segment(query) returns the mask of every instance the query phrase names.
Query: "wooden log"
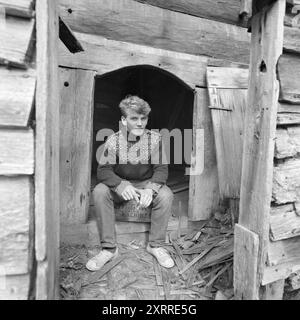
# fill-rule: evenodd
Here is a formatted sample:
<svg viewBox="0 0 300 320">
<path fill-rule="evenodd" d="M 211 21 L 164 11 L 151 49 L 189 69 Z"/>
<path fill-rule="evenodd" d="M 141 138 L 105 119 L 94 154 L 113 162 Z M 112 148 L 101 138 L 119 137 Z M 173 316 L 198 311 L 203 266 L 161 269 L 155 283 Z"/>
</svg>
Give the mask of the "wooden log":
<svg viewBox="0 0 300 320">
<path fill-rule="evenodd" d="M 100 75 L 130 66 L 143 65 L 149 65 L 159 68 L 172 74 L 192 88 L 196 86 L 206 86 L 206 69 L 208 58 L 203 56 L 198 56 L 170 51 L 151 47 L 118 41 L 110 40 L 104 38 L 100 36 L 80 33 L 73 33 L 83 46 L 85 51 L 72 55 L 61 43 L 59 47 L 59 65 L 68 67 L 94 70 Z"/>
<path fill-rule="evenodd" d="M 79 0 L 72 1 L 72 6 L 68 0 L 60 0 L 60 14 L 64 20 L 68 23 L 72 30 L 85 33 L 98 34 L 111 39 L 146 45 L 159 48 L 199 55 L 204 55 L 239 62 L 249 63 L 249 41 L 250 37 L 245 28 L 200 18 L 147 5 L 131 0 L 92 0 L 88 2 L 83 2 Z"/>
<path fill-rule="evenodd" d="M 22 129 L 18 130 L 8 129 L 0 129 L 0 174 L 3 175 L 28 174 L 28 175 L 33 174 L 34 170 L 34 134 L 32 129 Z"/>
<path fill-rule="evenodd" d="M 300 216 L 298 216 L 296 212 L 293 204 L 290 204 L 271 208 L 270 221 L 270 238 L 274 241 L 291 238 L 300 235 Z"/>
<path fill-rule="evenodd" d="M 14 275 L 5 277 L 2 282 L 2 286 L 0 283 L 0 300 L 28 300 L 29 298 L 30 282 L 30 274 L 25 274 L 23 275 Z M 0 274 L 0 279 L 1 277 L 1 272 Z"/>
<path fill-rule="evenodd" d="M 299 270 L 300 270 L 300 259 L 298 260 L 294 260 L 291 262 L 281 263 L 283 264 L 272 266 L 267 266 L 264 270 L 263 276 L 261 281 L 262 285 L 266 285 L 267 284 L 281 279 L 285 279 L 287 278 L 293 273 Z"/>
<path fill-rule="evenodd" d="M 276 159 L 281 159 L 296 156 L 299 152 L 300 154 L 300 126 L 292 126 L 285 129 L 277 129 L 276 133 L 275 148 L 275 153 L 274 155 Z"/>
<path fill-rule="evenodd" d="M 278 113 L 277 118 L 277 125 L 289 125 L 300 124 L 300 114 L 298 113 Z"/>
<path fill-rule="evenodd" d="M 277 204 L 283 204 L 291 202 L 295 202 L 299 201 L 300 193 L 300 159 L 288 159 L 283 163 L 277 165 L 274 169 L 273 181 L 272 200 Z"/>
<path fill-rule="evenodd" d="M 28 273 L 31 265 L 32 252 L 31 252 L 33 240 L 32 228 L 33 210 L 33 199 L 34 195 L 31 178 L 27 176 L 21 176 L 17 177 L 0 177 L 0 191 L 1 195 L 0 200 L 0 217 L 1 221 L 0 228 L 0 253 L 1 259 L 0 266 L 5 269 L 6 274 L 9 275 L 23 274 Z"/>
<path fill-rule="evenodd" d="M 4 7 L 6 15 L 22 17 L 27 18 L 31 18 L 33 15 L 34 0 L 0 0 L 0 7 Z"/>
<path fill-rule="evenodd" d="M 258 258 L 257 279 L 260 282 L 265 266 L 269 236 L 269 217 L 272 188 L 273 165 L 274 149 L 274 142 L 276 131 L 276 121 L 278 105 L 279 86 L 276 75 L 277 62 L 282 53 L 283 35 L 283 25 L 285 10 L 285 0 L 278 0 L 272 6 L 265 8 L 258 14 L 252 17 L 252 26 L 250 76 L 248 95 L 248 106 L 254 106 L 250 108 L 246 108 L 245 127 L 244 138 L 242 181 L 240 192 L 240 213 L 239 224 L 252 231 L 259 236 L 259 247 Z M 251 264 L 251 258 L 249 255 L 248 260 Z"/>
<path fill-rule="evenodd" d="M 287 102 L 294 104 L 300 104 L 300 59 L 298 56 L 290 54 L 285 54 L 280 57 L 278 64 L 278 76 L 280 83 L 280 92 L 279 101 Z M 299 37 L 298 42 L 300 39 L 300 32 Z"/>
<path fill-rule="evenodd" d="M 4 30 L 1 31 L 0 36 L 0 43 L 3 43 L 0 47 L 0 64 L 10 65 L 19 67 L 26 68 L 27 63 L 31 61 L 32 56 L 33 52 L 33 35 L 35 23 L 34 24 L 34 19 L 29 20 L 21 18 L 18 18 L 7 16 L 4 22 Z"/>
<path fill-rule="evenodd" d="M 238 299 L 250 300 L 254 300 L 258 299 L 257 278 L 257 272 L 258 254 L 259 242 L 258 235 L 238 224 L 235 224 L 235 230 L 234 235 L 235 239 L 234 244 L 234 252 L 238 253 L 234 258 L 234 278 L 235 298 Z M 251 261 L 249 264 L 249 257 L 251 257 Z"/>
<path fill-rule="evenodd" d="M 24 71 L 15 69 L 9 70 L 0 66 L 0 126 L 16 126 L 27 127 L 35 97 L 35 90 L 36 82 L 35 71 L 31 69 Z"/>
<path fill-rule="evenodd" d="M 53 299 L 58 296 L 58 289 L 59 249 L 59 146 L 59 94 L 58 85 L 59 81 L 58 74 L 58 36 L 59 38 L 57 4 L 57 0 L 40 0 L 36 2 L 37 70 L 36 109 L 36 117 L 35 172 L 35 245 L 37 265 L 36 299 Z M 43 277 L 47 279 L 47 281 L 43 281 Z"/>
<path fill-rule="evenodd" d="M 268 257 L 267 262 L 268 266 L 275 266 L 286 263 L 290 262 L 299 261 L 300 257 L 300 252 L 299 248 L 300 242 L 300 236 L 289 239 L 287 239 L 279 241 L 270 241 L 268 248 Z"/>
<path fill-rule="evenodd" d="M 291 27 L 285 26 L 284 29 L 284 40 L 283 44 L 284 52 L 297 53 L 299 53 L 300 51 L 300 45 L 299 41 L 300 37 L 300 29 L 295 27 Z"/>
<path fill-rule="evenodd" d="M 247 20 L 240 17 L 241 7 L 240 0 L 232 0 L 226 1 L 226 5 L 225 3 L 212 0 L 174 0 L 170 1 L 158 0 L 134 0 L 146 4 L 148 4 L 173 11 L 175 11 L 216 21 L 219 21 L 227 23 L 234 24 L 246 27 L 247 23 L 246 24 Z"/>
<path fill-rule="evenodd" d="M 216 159 L 215 146 L 211 116 L 210 111 L 207 107 L 209 103 L 207 91 L 204 89 L 196 88 L 195 94 L 193 120 L 193 128 L 195 133 L 195 130 L 204 130 L 204 160 L 200 157 L 195 157 L 197 139 L 193 139 L 193 151 L 191 165 L 192 170 L 196 168 L 204 166 L 203 171 L 200 170 L 199 174 L 190 175 L 189 202 L 188 216 L 192 221 L 209 219 L 213 211 L 218 208 L 219 196 L 218 176 Z M 198 161 L 204 161 L 198 165 Z M 198 141 L 198 148 L 201 142 Z"/>
</svg>

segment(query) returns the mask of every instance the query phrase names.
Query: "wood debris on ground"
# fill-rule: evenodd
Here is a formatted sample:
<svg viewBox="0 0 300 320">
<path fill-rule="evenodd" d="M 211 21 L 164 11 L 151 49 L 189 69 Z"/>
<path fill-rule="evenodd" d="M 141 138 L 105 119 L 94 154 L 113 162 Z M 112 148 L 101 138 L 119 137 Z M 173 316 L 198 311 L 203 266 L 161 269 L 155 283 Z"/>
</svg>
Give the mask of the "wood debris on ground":
<svg viewBox="0 0 300 320">
<path fill-rule="evenodd" d="M 169 243 L 165 243 L 165 248 L 175 261 L 175 266 L 170 269 L 164 269 L 157 262 L 145 249 L 145 245 L 137 244 L 134 240 L 127 244 L 119 244 L 120 257 L 106 264 L 100 271 L 92 273 L 85 269 L 85 264 L 89 258 L 97 253 L 100 249 L 99 247 L 89 248 L 82 246 L 73 247 L 67 246 L 61 248 L 60 283 L 61 299 L 95 299 L 99 300 L 110 299 L 123 299 L 127 300 L 136 299 L 146 299 L 171 300 L 176 299 L 187 300 L 233 300 L 233 229 L 230 212 L 225 211 L 222 216 L 219 211 L 209 220 L 202 224 L 200 230 L 179 230 L 175 233 L 168 235 Z"/>
</svg>

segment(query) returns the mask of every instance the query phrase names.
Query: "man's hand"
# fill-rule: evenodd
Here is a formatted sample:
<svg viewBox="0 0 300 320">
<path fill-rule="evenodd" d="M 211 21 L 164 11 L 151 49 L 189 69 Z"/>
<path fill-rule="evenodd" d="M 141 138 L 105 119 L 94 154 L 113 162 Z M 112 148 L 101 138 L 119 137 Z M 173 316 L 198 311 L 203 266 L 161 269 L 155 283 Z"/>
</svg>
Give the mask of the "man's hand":
<svg viewBox="0 0 300 320">
<path fill-rule="evenodd" d="M 139 198 L 138 196 L 137 189 L 131 185 L 127 185 L 129 186 L 126 186 L 121 195 L 122 196 L 124 200 L 130 200 L 134 199 L 138 202 L 139 202 Z"/>
<path fill-rule="evenodd" d="M 140 198 L 139 202 L 141 207 L 143 208 L 147 208 L 151 203 L 153 199 L 153 190 L 151 189 L 136 189 L 139 194 L 140 194 Z"/>
</svg>

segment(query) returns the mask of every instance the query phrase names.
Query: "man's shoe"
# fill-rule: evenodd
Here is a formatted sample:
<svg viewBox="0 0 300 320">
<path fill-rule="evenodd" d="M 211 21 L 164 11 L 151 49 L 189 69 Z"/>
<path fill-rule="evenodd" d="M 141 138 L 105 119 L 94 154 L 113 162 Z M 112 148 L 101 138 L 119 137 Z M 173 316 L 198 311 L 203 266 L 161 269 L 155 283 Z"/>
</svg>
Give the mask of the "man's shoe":
<svg viewBox="0 0 300 320">
<path fill-rule="evenodd" d="M 118 256 L 118 248 L 115 249 L 117 250 L 113 253 L 110 251 L 104 249 L 100 251 L 100 253 L 89 260 L 86 265 L 86 268 L 91 271 L 97 271 L 101 269 L 106 263 L 114 259 Z"/>
<path fill-rule="evenodd" d="M 160 265 L 166 268 L 171 268 L 174 266 L 174 262 L 173 260 L 168 253 L 167 250 L 161 247 L 151 247 L 148 243 L 146 250 L 155 257 Z"/>
</svg>

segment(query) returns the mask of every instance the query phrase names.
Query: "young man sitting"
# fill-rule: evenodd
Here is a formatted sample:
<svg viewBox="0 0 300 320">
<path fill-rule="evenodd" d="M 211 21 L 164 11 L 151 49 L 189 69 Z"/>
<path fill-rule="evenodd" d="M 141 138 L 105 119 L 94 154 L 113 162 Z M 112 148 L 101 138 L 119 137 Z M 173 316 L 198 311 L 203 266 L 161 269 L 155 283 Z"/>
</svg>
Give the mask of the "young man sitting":
<svg viewBox="0 0 300 320">
<path fill-rule="evenodd" d="M 121 120 L 124 128 L 110 136 L 105 144 L 102 160 L 98 165 L 97 176 L 99 182 L 93 192 L 97 222 L 101 241 L 101 250 L 99 254 L 89 260 L 86 265 L 87 269 L 94 271 L 101 269 L 105 263 L 117 257 L 118 253 L 115 230 L 115 223 L 114 202 L 118 203 L 131 200 L 136 201 L 142 208 L 146 208 L 152 204 L 149 240 L 146 250 L 155 257 L 160 265 L 166 268 L 174 267 L 174 262 L 166 250 L 162 247 L 164 243 L 173 200 L 173 193 L 166 185 L 168 174 L 168 165 L 161 160 L 163 152 L 162 138 L 159 133 L 146 129 L 148 118 L 151 108 L 147 102 L 136 96 L 128 96 L 119 103 L 121 114 Z M 103 157 L 106 159 L 104 164 Z"/>
</svg>

